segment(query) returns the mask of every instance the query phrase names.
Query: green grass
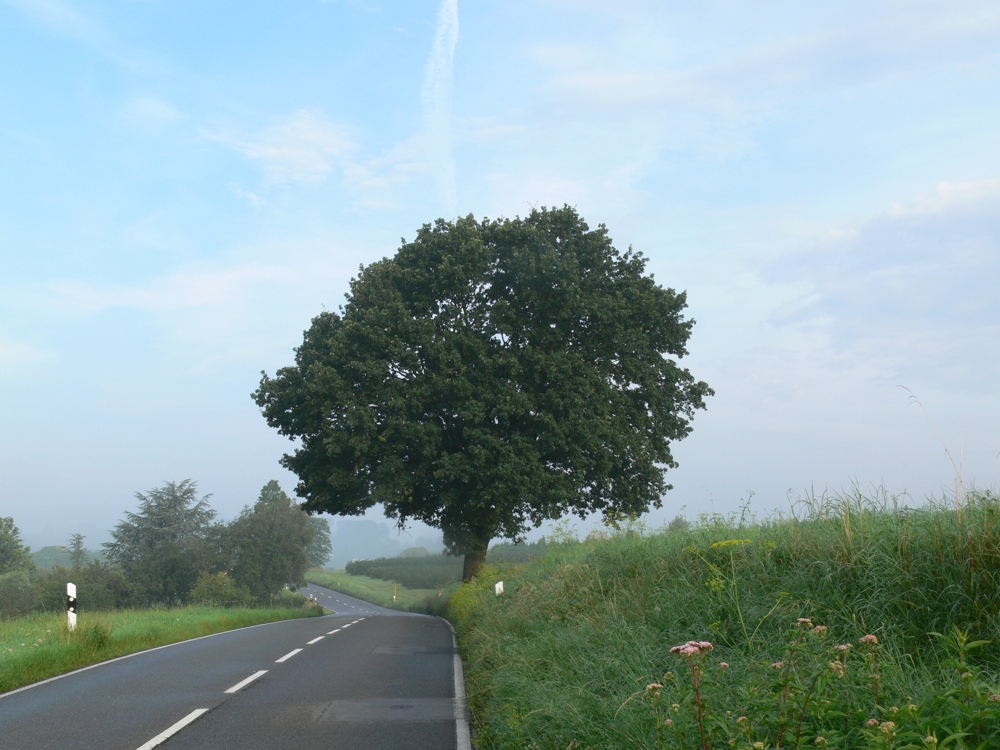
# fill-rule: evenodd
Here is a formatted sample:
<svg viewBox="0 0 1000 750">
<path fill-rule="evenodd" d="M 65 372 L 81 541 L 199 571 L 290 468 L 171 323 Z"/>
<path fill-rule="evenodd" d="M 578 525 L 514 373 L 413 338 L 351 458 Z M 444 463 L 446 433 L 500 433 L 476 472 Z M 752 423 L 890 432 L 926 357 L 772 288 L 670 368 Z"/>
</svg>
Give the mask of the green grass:
<svg viewBox="0 0 1000 750">
<path fill-rule="evenodd" d="M 289 609 L 230 609 L 202 607 L 116 611 L 79 614 L 76 633 L 68 633 L 65 614 L 40 614 L 0 621 L 0 693 L 108 659 L 179 641 L 257 624 L 318 614 L 319 610 L 313 607 Z"/>
<path fill-rule="evenodd" d="M 450 593 L 454 590 L 455 585 L 432 589 L 409 589 L 398 584 L 394 587 L 392 582 L 370 577 L 347 574 L 344 570 L 322 571 L 313 569 L 306 573 L 306 579 L 310 582 L 383 607 L 400 610 L 433 614 L 441 614 L 445 611 Z"/>
<path fill-rule="evenodd" d="M 451 616 L 458 628 L 481 748 L 702 747 L 699 731 L 707 726 L 706 747 L 792 747 L 815 747 L 818 735 L 835 747 L 923 747 L 926 736 L 965 732 L 951 747 L 975 747 L 983 737 L 1000 744 L 1000 499 L 989 493 L 973 493 L 961 511 L 939 504 L 916 510 L 899 508 L 889 496 L 815 499 L 795 509 L 798 516 L 742 524 L 734 518 L 706 517 L 690 528 L 655 534 L 621 533 L 612 538 L 551 545 L 546 558 L 519 568 L 486 569 L 477 584 L 461 587 L 451 599 Z M 690 640 L 711 642 L 715 648 L 690 660 L 669 650 Z M 845 678 L 834 676 L 828 663 L 839 658 L 834 644 L 853 643 Z M 802 632 L 798 617 L 828 627 L 822 636 Z M 502 576 L 506 593 L 496 598 L 491 586 Z M 858 639 L 874 633 L 880 642 L 870 649 Z M 699 726 L 696 703 L 704 697 L 704 726 Z M 977 647 L 960 645 L 979 638 L 990 642 Z"/>
</svg>

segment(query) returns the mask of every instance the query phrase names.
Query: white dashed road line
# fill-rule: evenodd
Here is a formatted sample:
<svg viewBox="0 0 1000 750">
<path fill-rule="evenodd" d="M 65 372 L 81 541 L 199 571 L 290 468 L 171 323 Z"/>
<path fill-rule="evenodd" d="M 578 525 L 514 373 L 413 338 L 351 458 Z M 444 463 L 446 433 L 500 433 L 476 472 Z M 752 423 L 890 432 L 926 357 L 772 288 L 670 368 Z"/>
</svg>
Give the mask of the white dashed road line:
<svg viewBox="0 0 1000 750">
<path fill-rule="evenodd" d="M 282 663 L 286 661 L 302 651 L 304 649 L 298 648 L 290 652 L 278 659 L 277 659 L 275 663 Z"/>
<path fill-rule="evenodd" d="M 237 692 L 250 683 L 267 673 L 267 670 L 260 670 L 252 675 L 224 691 L 227 694 L 231 694 Z"/>
<path fill-rule="evenodd" d="M 185 717 L 138 748 L 137 750 L 150 750 L 159 745 L 204 714 L 208 712 L 209 708 L 200 708 L 193 711 Z"/>
<path fill-rule="evenodd" d="M 320 636 L 316 638 L 307 642 L 307 645 L 312 645 L 324 639 L 327 636 Z"/>
</svg>

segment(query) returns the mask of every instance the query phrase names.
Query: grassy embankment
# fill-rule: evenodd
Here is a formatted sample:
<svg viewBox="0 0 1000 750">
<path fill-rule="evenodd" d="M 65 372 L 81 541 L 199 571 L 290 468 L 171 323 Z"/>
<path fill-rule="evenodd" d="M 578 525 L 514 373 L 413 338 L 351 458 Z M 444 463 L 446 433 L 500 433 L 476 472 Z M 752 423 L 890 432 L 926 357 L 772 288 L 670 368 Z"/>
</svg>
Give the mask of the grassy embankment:
<svg viewBox="0 0 1000 750">
<path fill-rule="evenodd" d="M 179 641 L 257 624 L 318 614 L 316 607 L 277 609 L 228 609 L 209 607 L 184 608 L 80 613 L 76 630 L 72 635 L 68 632 L 65 614 L 40 614 L 0 621 L 0 693 L 108 659 Z"/>
<path fill-rule="evenodd" d="M 520 568 L 487 570 L 475 585 L 463 586 L 451 599 L 451 616 L 458 629 L 481 748 L 789 748 L 793 747 L 880 748 L 1000 747 L 1000 499 L 992 493 L 973 493 L 960 508 L 938 504 L 917 510 L 897 508 L 892 498 L 853 496 L 813 502 L 796 509 L 798 517 L 743 524 L 732 518 L 706 518 L 689 528 L 653 534 L 620 534 L 610 539 L 553 545 L 544 559 Z M 492 586 L 501 576 L 507 592 L 494 597 Z"/>
<path fill-rule="evenodd" d="M 399 610 L 441 615 L 445 611 L 450 593 L 456 588 L 457 583 L 430 589 L 412 589 L 396 584 L 394 601 L 394 582 L 365 576 L 351 575 L 342 570 L 322 571 L 313 569 L 306 573 L 306 579 L 310 582 L 383 607 Z"/>
</svg>

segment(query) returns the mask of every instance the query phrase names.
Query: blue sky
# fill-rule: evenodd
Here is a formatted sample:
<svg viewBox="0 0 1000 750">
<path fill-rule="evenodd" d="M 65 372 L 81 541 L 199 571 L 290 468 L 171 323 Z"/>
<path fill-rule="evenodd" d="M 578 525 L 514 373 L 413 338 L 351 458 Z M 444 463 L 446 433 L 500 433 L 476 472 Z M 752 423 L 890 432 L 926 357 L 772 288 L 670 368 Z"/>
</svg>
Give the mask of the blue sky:
<svg viewBox="0 0 1000 750">
<path fill-rule="evenodd" d="M 965 483 L 997 487 L 1000 453 L 1000 5 L 972 0 L 893 0 L 836 3 L 547 0 L 468 3 L 462 0 L 239 2 L 0 0 L 0 515 L 12 515 L 30 545 L 60 544 L 80 532 L 95 546 L 134 503 L 133 495 L 174 479 L 195 478 L 224 518 L 232 518 L 273 477 L 291 491 L 295 480 L 276 463 L 288 444 L 267 427 L 249 396 L 261 373 L 288 364 L 312 315 L 338 306 L 359 266 L 389 255 L 422 224 L 438 217 L 523 215 L 535 206 L 573 204 L 591 224 L 605 223 L 617 246 L 643 251 L 659 283 L 688 291 L 690 315 L 698 321 L 684 363 L 718 392 L 674 454 L 680 463 L 654 526 L 678 513 L 731 512 L 752 491 L 757 511 L 783 510 L 803 492 L 882 486 L 917 501 L 952 490 L 959 456 Z"/>
</svg>

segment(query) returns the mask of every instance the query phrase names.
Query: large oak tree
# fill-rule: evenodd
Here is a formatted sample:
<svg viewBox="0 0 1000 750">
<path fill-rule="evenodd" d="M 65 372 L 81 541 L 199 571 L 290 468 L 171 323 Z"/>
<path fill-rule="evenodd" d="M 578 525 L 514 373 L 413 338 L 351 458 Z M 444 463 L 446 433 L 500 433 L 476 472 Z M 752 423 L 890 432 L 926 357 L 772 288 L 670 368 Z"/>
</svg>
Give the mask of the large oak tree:
<svg viewBox="0 0 1000 750">
<path fill-rule="evenodd" d="M 292 365 L 263 378 L 254 396 L 270 425 L 299 443 L 281 462 L 296 474 L 306 510 L 358 515 L 379 502 L 401 525 L 413 518 L 441 528 L 450 551 L 464 553 L 466 580 L 480 568 L 493 537 L 519 538 L 530 526 L 571 513 L 639 514 L 662 503 L 665 470 L 676 466 L 669 446 L 690 433 L 693 413 L 713 391 L 679 365 L 694 322 L 684 317 L 685 294 L 658 285 L 646 271 L 642 254 L 616 251 L 603 225 L 592 231 L 573 208 L 533 210 L 525 219 L 478 221 L 472 217 L 425 226 L 392 257 L 364 267 L 353 281 L 342 313 L 325 312 L 314 318 Z"/>
</svg>

